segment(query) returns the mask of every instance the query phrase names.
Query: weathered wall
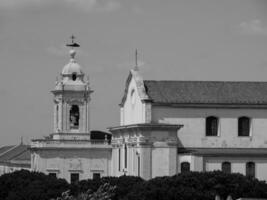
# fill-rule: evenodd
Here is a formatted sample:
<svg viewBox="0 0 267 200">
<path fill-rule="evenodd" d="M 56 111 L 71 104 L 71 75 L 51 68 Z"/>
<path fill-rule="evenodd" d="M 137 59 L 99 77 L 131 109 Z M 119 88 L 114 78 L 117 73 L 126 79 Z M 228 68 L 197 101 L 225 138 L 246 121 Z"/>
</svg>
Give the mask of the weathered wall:
<svg viewBox="0 0 267 200">
<path fill-rule="evenodd" d="M 189 147 L 226 147 L 247 148 L 247 147 L 262 148 L 260 147 L 266 148 L 267 146 L 266 129 L 267 131 L 267 109 L 227 109 L 217 108 L 184 108 L 162 107 L 152 107 L 152 121 L 160 123 L 181 124 L 185 126 L 179 130 L 178 137 L 180 141 L 180 146 Z M 251 137 L 238 137 L 238 116 L 247 116 L 251 118 L 251 131 L 250 129 Z M 213 136 L 207 137 L 205 131 L 205 118 L 209 116 L 215 116 L 219 118 L 218 136 Z"/>
<path fill-rule="evenodd" d="M 94 173 L 99 173 L 103 176 L 110 176 L 111 174 L 110 170 L 111 164 L 111 151 L 98 149 L 82 150 L 69 149 L 67 150 L 56 150 L 36 151 L 33 156 L 33 164 L 32 168 L 36 171 L 40 171 L 47 174 L 50 172 L 55 172 L 59 178 L 64 178 L 68 181 L 70 181 L 70 173 L 80 173 L 80 179 L 85 179 L 92 178 Z"/>
</svg>

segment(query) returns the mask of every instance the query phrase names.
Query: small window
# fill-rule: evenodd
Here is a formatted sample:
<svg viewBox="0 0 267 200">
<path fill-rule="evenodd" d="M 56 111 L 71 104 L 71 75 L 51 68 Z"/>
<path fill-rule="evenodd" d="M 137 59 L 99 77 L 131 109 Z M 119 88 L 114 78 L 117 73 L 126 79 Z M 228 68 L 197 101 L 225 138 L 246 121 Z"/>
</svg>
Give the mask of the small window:
<svg viewBox="0 0 267 200">
<path fill-rule="evenodd" d="M 231 163 L 229 162 L 223 162 L 222 165 L 222 171 L 225 173 L 231 173 Z"/>
<path fill-rule="evenodd" d="M 249 136 L 250 134 L 249 135 L 250 131 L 250 119 L 247 117 L 240 117 L 238 120 L 238 136 Z"/>
<path fill-rule="evenodd" d="M 74 73 L 72 75 L 72 79 L 74 82 L 77 78 L 77 75 L 78 74 Z"/>
<path fill-rule="evenodd" d="M 73 129 L 78 129 L 79 125 L 79 106 L 77 105 L 72 105 L 70 111 L 70 118 L 69 116 L 70 124 L 70 128 Z"/>
<path fill-rule="evenodd" d="M 48 175 L 52 177 L 57 178 L 57 173 L 49 173 Z"/>
<path fill-rule="evenodd" d="M 79 173 L 71 173 L 70 176 L 71 181 L 70 179 L 71 183 L 72 184 L 77 184 L 79 181 Z"/>
<path fill-rule="evenodd" d="M 206 136 L 218 136 L 218 118 L 213 116 L 209 116 L 211 117 L 207 117 L 206 120 Z"/>
<path fill-rule="evenodd" d="M 246 165 L 246 176 L 254 178 L 255 176 L 255 163 L 253 162 L 247 162 Z"/>
<path fill-rule="evenodd" d="M 190 163 L 188 162 L 182 162 L 181 165 L 181 173 L 189 172 L 190 170 Z"/>
<path fill-rule="evenodd" d="M 100 179 L 101 177 L 100 173 L 93 173 L 93 179 L 96 180 Z"/>
</svg>

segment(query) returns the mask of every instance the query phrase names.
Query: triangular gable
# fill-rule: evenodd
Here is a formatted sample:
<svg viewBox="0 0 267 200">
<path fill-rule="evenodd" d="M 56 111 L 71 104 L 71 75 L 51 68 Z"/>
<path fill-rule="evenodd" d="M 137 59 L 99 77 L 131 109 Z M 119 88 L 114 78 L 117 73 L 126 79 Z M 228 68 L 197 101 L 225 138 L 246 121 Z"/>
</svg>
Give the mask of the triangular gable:
<svg viewBox="0 0 267 200">
<path fill-rule="evenodd" d="M 125 88 L 124 92 L 123 97 L 120 104 L 118 104 L 122 107 L 124 104 L 126 100 L 129 88 L 129 85 L 132 79 L 136 82 L 137 90 L 139 96 L 141 100 L 142 101 L 146 100 L 150 100 L 149 96 L 147 95 L 143 79 L 139 72 L 136 70 L 131 69 L 126 81 Z"/>
</svg>

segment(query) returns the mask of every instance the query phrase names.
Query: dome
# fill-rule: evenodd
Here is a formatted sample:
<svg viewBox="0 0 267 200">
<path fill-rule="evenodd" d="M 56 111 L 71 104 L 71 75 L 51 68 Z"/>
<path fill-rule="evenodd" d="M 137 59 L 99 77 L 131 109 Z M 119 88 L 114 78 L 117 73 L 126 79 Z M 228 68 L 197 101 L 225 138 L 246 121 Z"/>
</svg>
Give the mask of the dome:
<svg viewBox="0 0 267 200">
<path fill-rule="evenodd" d="M 82 70 L 82 67 L 76 62 L 74 58 L 76 53 L 76 51 L 72 49 L 71 49 L 69 53 L 71 57 L 70 62 L 64 66 L 62 71 L 62 75 L 71 75 L 75 73 L 75 74 L 80 75 L 84 74 Z"/>
<path fill-rule="evenodd" d="M 71 61 L 63 67 L 62 74 L 63 75 L 70 75 L 76 73 L 78 75 L 84 74 L 82 70 L 82 68 L 75 60 L 71 59 Z"/>
</svg>

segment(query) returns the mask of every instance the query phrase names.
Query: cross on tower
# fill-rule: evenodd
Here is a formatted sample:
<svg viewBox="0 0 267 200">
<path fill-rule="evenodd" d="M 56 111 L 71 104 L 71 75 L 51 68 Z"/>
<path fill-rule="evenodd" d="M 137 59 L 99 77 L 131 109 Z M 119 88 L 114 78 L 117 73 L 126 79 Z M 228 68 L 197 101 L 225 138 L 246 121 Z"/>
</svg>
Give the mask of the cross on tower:
<svg viewBox="0 0 267 200">
<path fill-rule="evenodd" d="M 67 44 L 65 45 L 72 48 L 75 47 L 80 47 L 80 45 L 79 44 L 74 42 L 74 40 L 77 38 L 73 35 L 69 38 L 71 38 L 71 44 Z"/>
</svg>

